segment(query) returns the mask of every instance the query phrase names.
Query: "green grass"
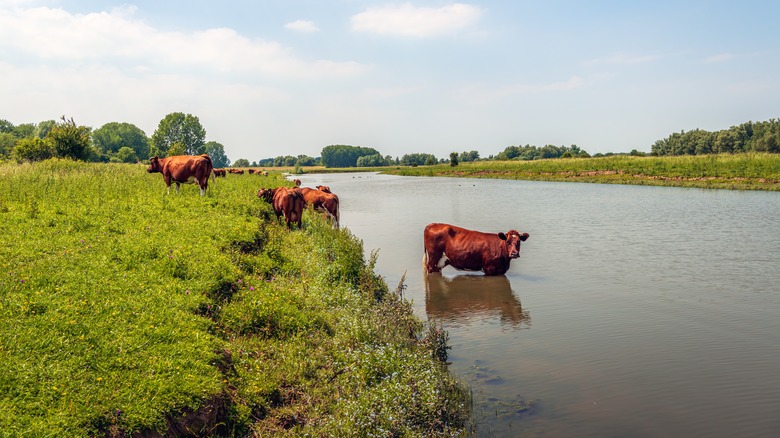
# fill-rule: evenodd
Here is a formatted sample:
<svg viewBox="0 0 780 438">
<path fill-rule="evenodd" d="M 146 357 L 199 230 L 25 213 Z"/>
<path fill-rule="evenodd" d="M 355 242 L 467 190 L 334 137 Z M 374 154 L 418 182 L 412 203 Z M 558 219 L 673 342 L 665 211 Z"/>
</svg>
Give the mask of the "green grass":
<svg viewBox="0 0 780 438">
<path fill-rule="evenodd" d="M 8 436 L 86 436 L 162 432 L 244 436 L 253 434 L 372 435 L 447 435 L 468 427 L 469 394 L 436 357 L 443 336 L 414 317 L 410 307 L 373 272 L 373 259 L 365 260 L 361 241 L 347 230 L 334 230 L 317 214 L 305 213 L 303 230 L 289 231 L 277 223 L 269 207 L 256 198 L 257 188 L 289 184 L 279 176 L 231 175 L 212 183 L 205 198 L 191 184 L 167 195 L 160 174 L 147 174 L 142 166 L 53 160 L 34 164 L 0 164 L 0 362 L 0 431 Z"/>
<path fill-rule="evenodd" d="M 371 170 L 387 173 L 412 176 L 456 176 L 461 177 L 553 181 L 653 185 L 748 190 L 780 190 L 780 154 L 745 153 L 698 156 L 655 157 L 614 156 L 594 158 L 555 159 L 526 161 L 485 161 L 462 163 L 455 167 L 445 164 L 431 166 L 375 168 Z"/>
</svg>

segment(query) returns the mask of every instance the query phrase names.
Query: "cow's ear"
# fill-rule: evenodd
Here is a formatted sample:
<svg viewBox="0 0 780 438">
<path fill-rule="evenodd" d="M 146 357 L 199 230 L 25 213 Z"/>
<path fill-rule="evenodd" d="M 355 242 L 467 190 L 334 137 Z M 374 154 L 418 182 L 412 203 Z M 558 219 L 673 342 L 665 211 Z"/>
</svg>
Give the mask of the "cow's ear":
<svg viewBox="0 0 780 438">
<path fill-rule="evenodd" d="M 520 237 L 521 241 L 525 241 L 529 238 L 529 234 L 527 233 L 523 233 Z"/>
<path fill-rule="evenodd" d="M 502 232 L 500 232 L 499 231 L 498 236 L 501 240 L 507 240 L 507 236 Z"/>
</svg>

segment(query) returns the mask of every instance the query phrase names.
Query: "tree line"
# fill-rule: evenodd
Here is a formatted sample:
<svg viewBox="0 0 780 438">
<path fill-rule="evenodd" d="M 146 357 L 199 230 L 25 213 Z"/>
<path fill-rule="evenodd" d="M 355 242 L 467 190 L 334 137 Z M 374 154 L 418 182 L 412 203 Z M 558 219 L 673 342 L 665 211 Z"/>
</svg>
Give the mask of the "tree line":
<svg viewBox="0 0 780 438">
<path fill-rule="evenodd" d="M 333 145 L 325 147 L 322 151 L 321 164 L 327 167 L 378 167 L 395 165 L 410 166 L 417 166 L 450 163 L 456 165 L 461 162 L 467 162 L 491 160 L 529 160 L 553 158 L 580 158 L 591 157 L 588 153 L 575 145 L 569 146 L 561 146 L 549 145 L 539 148 L 531 145 L 521 146 L 509 146 L 497 155 L 481 158 L 479 152 L 475 150 L 450 153 L 448 158 L 437 158 L 434 154 L 424 153 L 413 153 L 394 158 L 388 155 L 384 156 L 374 149 L 356 146 L 344 145 Z"/>
<path fill-rule="evenodd" d="M 5 119 L 0 119 L 0 159 L 11 159 L 19 161 L 39 161 L 56 157 L 95 162 L 115 162 L 134 163 L 147 160 L 153 156 L 164 157 L 174 155 L 196 155 L 206 153 L 210 155 L 216 167 L 226 167 L 230 165 L 230 161 L 225 154 L 223 145 L 214 141 L 206 141 L 206 132 L 195 115 L 173 112 L 162 119 L 150 139 L 144 131 L 131 123 L 110 122 L 93 131 L 91 127 L 77 124 L 72 117 L 68 119 L 63 115 L 59 121 L 51 120 L 43 121 L 37 124 L 29 123 L 15 125 Z"/>
<path fill-rule="evenodd" d="M 0 159 L 14 159 L 18 161 L 37 161 L 55 157 L 61 157 L 87 161 L 132 163 L 148 160 L 151 156 L 194 155 L 208 152 L 217 167 L 227 167 L 231 164 L 221 143 L 206 140 L 206 132 L 195 115 L 174 112 L 164 117 L 151 137 L 132 123 L 110 122 L 93 131 L 91 127 L 76 124 L 72 118 L 61 117 L 60 121 L 48 120 L 37 124 L 27 123 L 16 126 L 6 120 L 0 119 Z M 547 145 L 540 147 L 527 144 L 509 146 L 497 154 L 482 158 L 476 150 L 450 153 L 449 157 L 440 158 L 428 153 L 412 153 L 397 157 L 382 154 L 374 148 L 348 145 L 331 145 L 323 147 L 320 157 L 284 155 L 252 162 L 244 158 L 236 160 L 232 165 L 236 167 L 261 166 L 266 167 L 282 167 L 323 166 L 331 168 L 344 167 L 418 166 L 446 163 L 453 165 L 464 162 L 491 160 L 531 160 L 561 158 L 588 158 L 590 154 L 576 145 L 565 146 Z M 780 119 L 771 119 L 763 122 L 749 122 L 720 131 L 710 132 L 700 129 L 672 134 L 667 138 L 656 141 L 651 147 L 650 155 L 691 155 L 725 153 L 758 152 L 780 153 Z M 634 149 L 629 155 L 646 155 Z"/>
<path fill-rule="evenodd" d="M 772 119 L 762 122 L 748 122 L 723 130 L 711 132 L 699 129 L 686 132 L 674 133 L 664 139 L 656 141 L 651 148 L 651 154 L 659 156 L 668 155 L 696 155 L 726 153 L 757 152 L 780 153 L 780 119 Z"/>
</svg>

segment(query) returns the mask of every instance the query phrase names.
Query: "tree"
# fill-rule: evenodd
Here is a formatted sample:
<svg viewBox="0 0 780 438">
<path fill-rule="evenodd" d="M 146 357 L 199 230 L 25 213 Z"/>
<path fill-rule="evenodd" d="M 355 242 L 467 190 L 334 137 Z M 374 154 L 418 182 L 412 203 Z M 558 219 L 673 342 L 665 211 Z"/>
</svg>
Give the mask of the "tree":
<svg viewBox="0 0 780 438">
<path fill-rule="evenodd" d="M 0 133 L 13 133 L 15 127 L 12 123 L 7 120 L 3 119 L 0 119 Z"/>
<path fill-rule="evenodd" d="M 232 164 L 232 167 L 249 167 L 249 161 L 246 159 L 242 158 L 237 160 Z"/>
<path fill-rule="evenodd" d="M 151 150 L 149 154 L 164 157 L 175 143 L 181 143 L 184 147 L 184 154 L 191 155 L 196 155 L 204 153 L 206 132 L 196 116 L 179 112 L 175 112 L 167 115 L 158 125 L 157 129 L 153 134 L 151 138 Z"/>
<path fill-rule="evenodd" d="M 112 162 L 131 163 L 135 163 L 139 161 L 139 158 L 134 150 L 129 147 L 125 146 L 120 148 L 117 152 L 111 159 Z"/>
<path fill-rule="evenodd" d="M 459 162 L 471 162 L 475 161 L 479 159 L 479 152 L 475 150 L 474 150 L 467 152 L 465 151 L 460 153 L 458 157 Z"/>
<path fill-rule="evenodd" d="M 458 154 L 457 152 L 454 152 L 450 153 L 450 167 L 451 165 L 453 167 L 458 166 L 459 162 L 458 161 Z"/>
<path fill-rule="evenodd" d="M 54 150 L 55 156 L 63 158 L 69 158 L 77 160 L 87 160 L 92 153 L 91 138 L 91 128 L 85 126 L 77 125 L 72 118 L 68 120 L 63 115 L 61 118 L 62 122 L 55 125 L 48 134 L 46 138 L 50 143 Z"/>
<path fill-rule="evenodd" d="M 46 138 L 51 131 L 56 125 L 58 123 L 54 120 L 43 121 L 38 123 L 38 124 L 35 128 L 34 135 L 40 138 Z"/>
<path fill-rule="evenodd" d="M 375 154 L 373 155 L 367 155 L 359 157 L 356 164 L 357 167 L 377 167 L 386 166 L 390 163 L 380 154 Z"/>
<path fill-rule="evenodd" d="M 19 139 L 10 132 L 0 132 L 0 157 L 7 156 L 11 154 L 16 144 Z"/>
<path fill-rule="evenodd" d="M 24 138 L 31 137 L 35 135 L 36 125 L 28 123 L 18 125 L 14 128 L 13 133 L 17 138 Z"/>
<path fill-rule="evenodd" d="M 322 149 L 321 156 L 322 164 L 326 167 L 356 167 L 358 158 L 362 156 L 373 155 L 380 154 L 376 149 L 357 146 L 341 145 L 330 145 Z"/>
<path fill-rule="evenodd" d="M 134 125 L 129 123 L 109 122 L 93 132 L 93 141 L 95 146 L 99 153 L 103 153 L 110 156 L 116 154 L 122 147 L 130 147 L 139 160 L 145 160 L 149 158 L 150 147 L 149 140 L 144 131 Z"/>
<path fill-rule="evenodd" d="M 41 139 L 37 137 L 28 137 L 17 141 L 12 153 L 13 158 L 20 162 L 25 161 L 41 161 L 55 156 L 55 151 L 50 142 L 44 139 Z"/>
<path fill-rule="evenodd" d="M 302 166 L 315 166 L 317 162 L 318 161 L 314 158 L 306 155 L 298 155 L 296 163 Z"/>
<path fill-rule="evenodd" d="M 166 156 L 171 156 L 188 155 L 184 144 L 180 142 L 174 142 L 166 152 Z"/>
<path fill-rule="evenodd" d="M 297 162 L 297 158 L 290 155 L 284 156 L 279 156 L 274 159 L 272 166 L 277 167 L 290 167 L 295 166 L 296 162 Z"/>
<path fill-rule="evenodd" d="M 413 166 L 424 165 L 431 162 L 436 164 L 438 161 L 435 156 L 431 154 L 419 153 L 414 153 L 412 154 L 406 154 L 402 156 L 400 160 L 400 164 L 407 166 Z"/>
<path fill-rule="evenodd" d="M 204 153 L 209 154 L 212 160 L 214 168 L 230 167 L 230 161 L 226 155 L 224 149 L 223 145 L 215 141 L 210 141 L 205 144 L 204 149 Z"/>
</svg>

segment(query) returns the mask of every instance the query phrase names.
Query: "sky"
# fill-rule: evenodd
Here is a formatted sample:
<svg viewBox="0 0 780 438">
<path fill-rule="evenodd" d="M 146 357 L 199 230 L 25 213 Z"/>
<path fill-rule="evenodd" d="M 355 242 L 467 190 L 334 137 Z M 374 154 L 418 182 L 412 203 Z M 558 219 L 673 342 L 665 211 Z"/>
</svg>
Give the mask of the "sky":
<svg viewBox="0 0 780 438">
<path fill-rule="evenodd" d="M 748 122 L 780 118 L 780 2 L 746 0 L 741 2 L 672 0 L 641 1 L 493 0 L 454 1 L 262 0 L 127 0 L 0 0 L 0 117 L 16 125 L 65 118 L 96 129 L 110 122 L 132 123 L 151 137 L 165 115 L 176 112 L 195 115 L 206 132 L 206 141 L 220 142 L 231 162 L 243 157 L 251 161 L 283 155 L 318 157 L 324 146 L 339 144 L 368 147 L 393 157 L 426 152 L 445 159 L 451 152 L 478 151 L 482 158 L 497 154 L 509 146 L 576 145 L 590 153 L 649 151 L 652 144 L 676 132 L 700 129 L 715 131 Z"/>
</svg>

